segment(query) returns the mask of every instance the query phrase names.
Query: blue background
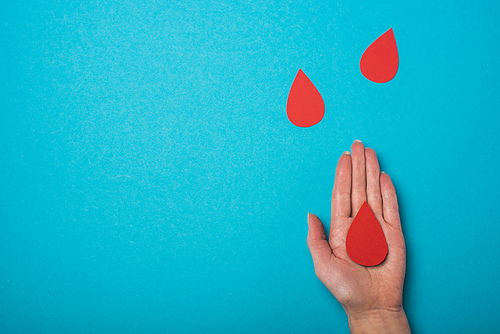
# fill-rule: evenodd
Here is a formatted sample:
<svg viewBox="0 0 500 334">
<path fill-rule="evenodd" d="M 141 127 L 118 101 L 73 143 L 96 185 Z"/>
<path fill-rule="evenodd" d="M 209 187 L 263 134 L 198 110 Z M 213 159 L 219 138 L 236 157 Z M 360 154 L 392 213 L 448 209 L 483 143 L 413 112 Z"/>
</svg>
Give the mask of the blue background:
<svg viewBox="0 0 500 334">
<path fill-rule="evenodd" d="M 358 138 L 378 153 L 382 169 L 392 176 L 398 195 L 409 257 L 404 302 L 413 333 L 494 333 L 498 327 L 499 224 L 498 201 L 500 153 L 497 137 L 500 125 L 498 1 L 341 2 L 319 1 L 309 3 L 273 1 L 232 2 L 90 1 L 12 1 L 1 4 L 0 153 L 0 326 L 5 333 L 256 333 L 348 333 L 346 313 L 315 276 L 306 241 L 306 212 L 314 212 L 329 226 L 330 199 L 337 159 Z M 286 117 L 286 97 L 299 67 L 303 69 L 322 94 L 326 107 L 325 119 L 311 128 L 296 128 Z M 362 53 L 377 37 L 393 27 L 400 55 L 399 73 L 387 84 L 374 84 L 363 77 L 358 66 Z"/>
</svg>

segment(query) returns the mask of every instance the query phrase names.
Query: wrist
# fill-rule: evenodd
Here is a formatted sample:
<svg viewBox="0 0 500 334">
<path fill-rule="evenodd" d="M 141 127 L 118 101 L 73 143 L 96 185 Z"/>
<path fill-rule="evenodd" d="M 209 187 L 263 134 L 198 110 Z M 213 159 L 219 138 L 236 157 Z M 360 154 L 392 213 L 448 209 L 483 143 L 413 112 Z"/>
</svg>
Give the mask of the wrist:
<svg viewBox="0 0 500 334">
<path fill-rule="evenodd" d="M 353 312 L 346 309 L 349 321 L 349 326 L 351 333 L 411 333 L 405 312 L 402 308 L 398 309 L 380 309 L 358 312 L 360 311 Z"/>
</svg>

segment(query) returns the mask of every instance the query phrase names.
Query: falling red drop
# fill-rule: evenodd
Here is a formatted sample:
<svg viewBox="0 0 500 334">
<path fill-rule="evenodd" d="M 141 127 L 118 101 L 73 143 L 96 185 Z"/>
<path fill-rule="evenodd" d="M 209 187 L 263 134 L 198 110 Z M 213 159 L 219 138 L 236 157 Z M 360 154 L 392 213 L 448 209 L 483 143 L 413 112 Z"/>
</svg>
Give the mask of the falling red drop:
<svg viewBox="0 0 500 334">
<path fill-rule="evenodd" d="M 366 49 L 361 58 L 360 67 L 362 74 L 368 79 L 377 83 L 385 83 L 393 79 L 397 72 L 399 64 L 399 59 L 397 47 L 393 31 L 391 28 L 377 39 Z"/>
<path fill-rule="evenodd" d="M 287 103 L 287 115 L 290 121 L 295 125 L 301 127 L 310 127 L 320 122 L 324 116 L 325 108 L 323 100 L 320 94 L 314 85 L 300 68 L 295 78 L 289 93 Z"/>
<path fill-rule="evenodd" d="M 381 227 L 375 216 L 366 201 L 365 201 L 355 217 L 349 229 L 346 240 L 346 247 L 347 253 L 351 260 L 361 265 L 368 266 L 374 266 L 383 262 L 387 255 L 388 251 L 388 247 L 387 242 Z"/>
</svg>

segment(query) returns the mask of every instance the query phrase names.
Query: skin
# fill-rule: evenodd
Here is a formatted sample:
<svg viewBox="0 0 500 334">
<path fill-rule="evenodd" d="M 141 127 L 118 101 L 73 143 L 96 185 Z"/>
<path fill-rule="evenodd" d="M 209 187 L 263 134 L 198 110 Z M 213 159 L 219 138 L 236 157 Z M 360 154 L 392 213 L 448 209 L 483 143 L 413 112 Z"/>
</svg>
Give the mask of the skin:
<svg viewBox="0 0 500 334">
<path fill-rule="evenodd" d="M 349 319 L 349 326 L 352 333 L 411 333 L 402 303 L 402 295 L 406 265 L 406 253 L 395 189 L 389 176 L 380 170 L 376 153 L 373 149 L 364 147 L 362 141 L 355 141 L 351 148 L 352 155 L 345 151 L 339 159 L 336 171 L 331 207 L 331 227 L 328 242 L 323 224 L 315 214 L 308 214 L 309 229 L 307 243 L 313 259 L 316 275 L 342 305 Z M 361 266 L 350 260 L 345 247 L 347 232 L 354 218 L 364 201 L 367 202 L 381 225 L 387 241 L 389 250 L 386 260 L 379 265 L 370 267 Z"/>
</svg>

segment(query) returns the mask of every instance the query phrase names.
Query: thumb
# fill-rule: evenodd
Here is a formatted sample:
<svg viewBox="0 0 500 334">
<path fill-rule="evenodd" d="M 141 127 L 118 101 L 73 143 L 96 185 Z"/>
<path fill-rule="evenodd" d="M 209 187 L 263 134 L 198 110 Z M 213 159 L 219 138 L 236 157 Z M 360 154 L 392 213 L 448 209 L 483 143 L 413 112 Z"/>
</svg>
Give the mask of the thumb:
<svg viewBox="0 0 500 334">
<path fill-rule="evenodd" d="M 326 236 L 323 224 L 317 216 L 313 214 L 308 213 L 308 224 L 309 228 L 307 240 L 307 244 L 311 254 L 314 264 L 315 271 L 317 276 L 321 279 L 321 277 L 327 267 L 331 257 L 333 253 L 327 241 L 326 240 Z"/>
</svg>

